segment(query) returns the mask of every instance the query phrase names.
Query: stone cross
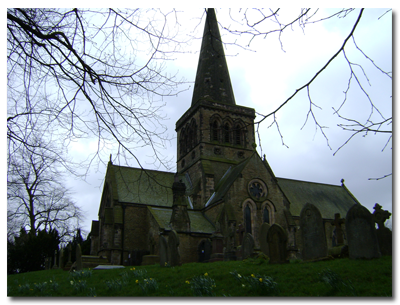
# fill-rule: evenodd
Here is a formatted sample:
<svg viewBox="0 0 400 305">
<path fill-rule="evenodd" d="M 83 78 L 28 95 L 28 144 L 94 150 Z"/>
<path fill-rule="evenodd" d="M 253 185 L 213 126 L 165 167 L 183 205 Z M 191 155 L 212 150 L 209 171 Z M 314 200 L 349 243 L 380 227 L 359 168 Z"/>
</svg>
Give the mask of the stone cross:
<svg viewBox="0 0 400 305">
<path fill-rule="evenodd" d="M 382 209 L 382 206 L 377 203 L 376 203 L 374 207 L 374 211 L 375 210 L 373 214 L 374 220 L 378 225 L 378 229 L 381 229 L 385 227 L 384 224 L 385 221 L 390 218 L 391 214 L 389 211 L 385 210 Z"/>
<path fill-rule="evenodd" d="M 336 246 L 345 244 L 344 243 L 343 234 L 343 231 L 341 225 L 342 224 L 346 221 L 345 220 L 340 218 L 340 213 L 335 213 L 335 217 L 334 221 L 331 222 L 331 225 L 335 226 L 336 236 Z"/>
</svg>

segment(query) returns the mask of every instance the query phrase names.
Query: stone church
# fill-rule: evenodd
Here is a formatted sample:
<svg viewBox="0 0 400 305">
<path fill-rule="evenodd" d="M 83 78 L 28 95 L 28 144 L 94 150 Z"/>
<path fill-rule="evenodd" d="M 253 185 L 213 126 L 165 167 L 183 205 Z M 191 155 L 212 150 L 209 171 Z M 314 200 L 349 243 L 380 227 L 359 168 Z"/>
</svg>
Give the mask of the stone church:
<svg viewBox="0 0 400 305">
<path fill-rule="evenodd" d="M 304 238 L 306 230 L 313 236 L 320 235 L 322 239 L 322 257 L 328 255 L 333 248 L 347 244 L 343 218 L 352 206 L 359 203 L 344 184 L 334 185 L 315 183 L 276 177 L 265 157 L 260 157 L 255 149 L 254 109 L 239 105 L 235 100 L 214 9 L 208 9 L 191 106 L 176 123 L 177 143 L 177 173 L 120 166 L 108 163 L 99 210 L 99 219 L 92 222 L 91 237 L 92 241 L 91 254 L 107 257 L 111 264 L 126 265 L 145 264 L 148 258 L 153 258 L 157 264 L 165 252 L 161 245 L 174 233 L 179 240 L 178 252 L 180 263 L 242 259 L 255 253 L 265 252 L 273 261 L 284 262 L 292 258 L 306 259 L 310 253 L 304 251 L 315 244 Z M 302 223 L 307 217 L 320 220 L 320 227 L 310 228 Z"/>
</svg>

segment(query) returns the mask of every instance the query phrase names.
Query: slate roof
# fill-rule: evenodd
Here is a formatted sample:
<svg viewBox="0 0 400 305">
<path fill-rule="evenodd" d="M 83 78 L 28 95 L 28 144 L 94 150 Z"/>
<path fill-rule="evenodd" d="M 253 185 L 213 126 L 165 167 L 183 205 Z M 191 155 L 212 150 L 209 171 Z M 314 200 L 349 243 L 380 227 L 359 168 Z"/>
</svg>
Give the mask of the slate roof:
<svg viewBox="0 0 400 305">
<path fill-rule="evenodd" d="M 116 187 L 119 202 L 146 204 L 171 207 L 173 198 L 172 193 L 172 185 L 174 181 L 174 173 L 151 170 L 144 170 L 140 168 L 127 167 L 112 165 L 111 164 L 114 175 L 115 183 L 112 185 Z"/>
<path fill-rule="evenodd" d="M 190 219 L 191 232 L 196 233 L 213 233 L 215 230 L 214 226 L 205 218 L 201 211 L 188 210 L 188 214 Z M 169 225 L 171 217 L 172 209 L 163 207 L 156 207 L 148 206 L 149 210 L 158 224 L 162 229 L 171 229 Z"/>
<path fill-rule="evenodd" d="M 231 166 L 220 180 L 215 188 L 215 191 L 206 204 L 206 206 L 208 206 L 222 199 L 225 195 L 231 186 L 234 182 L 239 176 L 243 169 L 245 168 L 249 161 L 254 155 L 253 153 L 252 155 L 240 163 L 234 166 Z"/>
<path fill-rule="evenodd" d="M 334 185 L 302 181 L 282 178 L 277 178 L 278 184 L 290 203 L 290 211 L 293 216 L 300 216 L 300 213 L 304 205 L 308 202 L 316 206 L 319 210 L 323 218 L 328 219 L 334 219 L 334 214 L 339 212 L 342 218 L 346 216 L 348 210 L 355 204 L 359 204 L 356 198 L 349 192 L 345 186 Z"/>
</svg>

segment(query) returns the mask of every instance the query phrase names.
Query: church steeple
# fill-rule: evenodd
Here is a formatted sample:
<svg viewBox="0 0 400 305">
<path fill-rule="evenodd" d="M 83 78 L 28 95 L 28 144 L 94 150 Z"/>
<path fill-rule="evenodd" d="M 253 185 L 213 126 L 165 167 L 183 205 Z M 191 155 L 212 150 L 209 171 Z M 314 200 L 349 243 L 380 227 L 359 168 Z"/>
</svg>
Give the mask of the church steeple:
<svg viewBox="0 0 400 305">
<path fill-rule="evenodd" d="M 193 106 L 199 101 L 204 99 L 213 101 L 221 104 L 236 105 L 230 78 L 225 56 L 217 21 L 214 9 L 208 8 L 202 43 L 197 70 L 194 90 L 191 105 Z"/>
</svg>

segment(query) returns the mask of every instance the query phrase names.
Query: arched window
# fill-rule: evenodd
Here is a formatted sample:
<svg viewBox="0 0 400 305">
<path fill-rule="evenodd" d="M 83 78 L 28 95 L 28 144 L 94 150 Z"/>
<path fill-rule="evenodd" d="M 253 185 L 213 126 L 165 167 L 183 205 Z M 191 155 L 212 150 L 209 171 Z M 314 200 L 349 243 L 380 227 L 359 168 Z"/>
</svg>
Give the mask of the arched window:
<svg viewBox="0 0 400 305">
<path fill-rule="evenodd" d="M 244 210 L 244 216 L 245 228 L 245 232 L 248 233 L 252 234 L 251 217 L 251 210 L 249 206 L 250 205 L 246 205 L 245 209 Z"/>
<path fill-rule="evenodd" d="M 212 124 L 211 137 L 212 141 L 218 141 L 218 124 L 217 120 L 214 120 L 214 122 Z"/>
<path fill-rule="evenodd" d="M 237 145 L 241 145 L 242 141 L 241 143 L 241 127 L 238 123 L 234 128 L 234 143 Z"/>
<path fill-rule="evenodd" d="M 272 203 L 268 201 L 266 201 L 261 205 L 262 215 L 263 222 L 271 225 L 275 222 L 274 219 L 274 211 L 275 209 Z"/>
<path fill-rule="evenodd" d="M 193 119 L 191 123 L 191 140 L 190 138 L 191 144 L 191 148 L 193 148 L 197 143 L 197 125 L 195 120 Z"/>
<path fill-rule="evenodd" d="M 230 128 L 228 123 L 225 123 L 224 128 L 224 142 L 226 143 L 230 143 Z"/>
<path fill-rule="evenodd" d="M 185 134 L 185 130 L 184 128 L 181 130 L 179 144 L 180 142 L 180 155 L 183 156 L 186 152 L 186 145 L 185 141 L 186 143 Z"/>
<path fill-rule="evenodd" d="M 267 207 L 264 208 L 263 217 L 263 222 L 266 223 L 270 224 L 270 218 L 269 211 Z"/>
</svg>

